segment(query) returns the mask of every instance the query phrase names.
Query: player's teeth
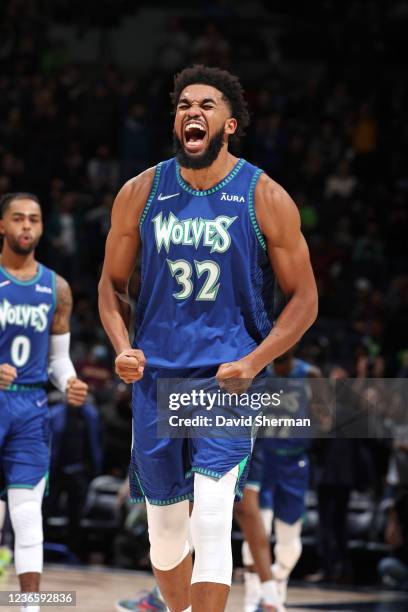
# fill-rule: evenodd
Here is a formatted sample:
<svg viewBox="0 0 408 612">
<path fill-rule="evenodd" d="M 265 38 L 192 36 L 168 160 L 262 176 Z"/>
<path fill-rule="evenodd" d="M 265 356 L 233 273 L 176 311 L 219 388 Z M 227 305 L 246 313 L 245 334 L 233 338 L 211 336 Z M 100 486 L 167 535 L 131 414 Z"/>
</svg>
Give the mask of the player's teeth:
<svg viewBox="0 0 408 612">
<path fill-rule="evenodd" d="M 194 129 L 196 128 L 201 130 L 204 131 L 204 127 L 199 124 L 188 124 L 186 128 L 186 130 Z"/>
</svg>

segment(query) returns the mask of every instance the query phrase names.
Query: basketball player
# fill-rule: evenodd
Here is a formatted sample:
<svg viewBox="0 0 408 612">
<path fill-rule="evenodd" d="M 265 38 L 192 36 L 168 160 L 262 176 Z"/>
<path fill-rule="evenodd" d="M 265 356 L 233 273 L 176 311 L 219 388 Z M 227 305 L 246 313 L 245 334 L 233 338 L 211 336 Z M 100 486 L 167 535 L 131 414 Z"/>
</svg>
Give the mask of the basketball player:
<svg viewBox="0 0 408 612">
<path fill-rule="evenodd" d="M 3 237 L 3 246 L 0 262 L 0 385 L 0 443 L 1 469 L 7 491 L 10 516 L 15 535 L 14 561 L 22 592 L 37 592 L 39 588 L 43 554 L 42 543 L 43 539 L 41 506 L 49 468 L 49 437 L 47 397 L 44 388 L 50 368 L 49 378 L 56 387 L 66 393 L 67 401 L 74 406 L 82 404 L 87 394 L 87 385 L 78 379 L 69 356 L 69 323 L 72 306 L 71 291 L 66 281 L 35 260 L 35 250 L 43 231 L 41 208 L 36 196 L 26 193 L 11 193 L 3 196 L 0 202 L 0 232 Z M 39 606 L 32 605 L 21 608 L 27 612 L 38 612 Z"/>
<path fill-rule="evenodd" d="M 302 438 L 281 437 L 277 435 L 256 440 L 242 503 L 236 505 L 235 513 L 246 538 L 243 544 L 242 552 L 243 562 L 247 569 L 245 576 L 245 612 L 256 612 L 260 603 L 263 599 L 263 588 L 266 580 L 273 577 L 277 599 L 277 607 L 282 610 L 286 600 L 288 578 L 300 557 L 302 548 L 301 537 L 301 519 L 305 509 L 305 495 L 307 490 L 309 473 L 309 463 L 306 451 L 307 441 Z M 307 416 L 310 397 L 310 391 L 302 379 L 321 377 L 320 369 L 300 359 L 294 358 L 294 350 L 290 349 L 267 367 L 267 376 L 288 379 L 284 386 L 281 407 L 290 409 L 290 417 L 303 418 Z M 273 521 L 275 534 L 274 563 L 271 568 L 269 560 L 269 540 Z"/>
<path fill-rule="evenodd" d="M 173 92 L 175 157 L 150 168 L 124 185 L 115 201 L 99 289 L 101 319 L 116 351 L 116 371 L 123 381 L 133 383 L 133 443 L 130 479 L 133 498 L 146 500 L 152 565 L 161 592 L 170 611 L 218 612 L 225 609 L 232 573 L 231 530 L 234 496 L 244 485 L 252 444 L 251 439 L 170 439 L 157 437 L 157 381 L 164 378 L 215 378 L 223 388 L 246 387 L 270 362 L 296 342 L 315 319 L 317 312 L 317 292 L 306 243 L 301 233 L 298 210 L 286 192 L 265 173 L 229 152 L 229 145 L 240 138 L 249 120 L 241 86 L 235 77 L 220 69 L 197 66 L 182 71 L 176 78 Z M 141 286 L 136 317 L 136 335 L 132 348 L 128 333 L 130 311 L 126 289 L 140 251 L 141 257 Z M 289 302 L 273 328 L 267 297 L 273 293 L 274 273 Z M 194 570 L 188 542 L 189 500 L 195 499 L 190 526 L 195 553 Z"/>
</svg>

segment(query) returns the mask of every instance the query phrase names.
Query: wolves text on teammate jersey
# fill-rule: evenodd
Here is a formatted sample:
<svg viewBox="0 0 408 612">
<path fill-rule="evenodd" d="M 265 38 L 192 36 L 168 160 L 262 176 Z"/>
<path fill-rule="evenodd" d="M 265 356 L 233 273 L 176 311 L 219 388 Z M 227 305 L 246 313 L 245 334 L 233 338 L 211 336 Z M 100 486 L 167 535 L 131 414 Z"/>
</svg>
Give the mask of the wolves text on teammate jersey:
<svg viewBox="0 0 408 612">
<path fill-rule="evenodd" d="M 42 303 L 34 306 L 33 305 L 25 304 L 12 305 L 6 298 L 0 304 L 0 328 L 4 330 L 7 325 L 11 325 L 20 326 L 24 328 L 31 327 L 36 331 L 41 332 L 46 329 L 48 322 L 48 313 L 51 307 L 51 304 Z"/>
</svg>

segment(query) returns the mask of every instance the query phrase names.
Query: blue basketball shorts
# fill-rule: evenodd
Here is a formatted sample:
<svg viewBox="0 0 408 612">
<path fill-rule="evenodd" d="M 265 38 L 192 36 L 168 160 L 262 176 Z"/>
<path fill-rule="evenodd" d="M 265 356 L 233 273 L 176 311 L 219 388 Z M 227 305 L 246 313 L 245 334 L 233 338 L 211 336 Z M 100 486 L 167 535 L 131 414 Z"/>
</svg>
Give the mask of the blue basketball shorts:
<svg viewBox="0 0 408 612">
<path fill-rule="evenodd" d="M 143 378 L 133 385 L 132 405 L 133 419 L 133 435 L 131 459 L 129 472 L 131 496 L 134 501 L 142 501 L 145 497 L 153 505 L 168 505 L 188 499 L 193 501 L 193 473 L 199 473 L 218 480 L 237 465 L 240 467 L 236 490 L 237 499 L 241 498 L 248 471 L 253 441 L 251 435 L 224 438 L 202 437 L 188 437 L 180 438 L 158 437 L 157 431 L 158 415 L 158 401 L 157 380 L 171 378 L 186 379 L 186 387 L 189 379 L 209 379 L 216 383 L 214 378 L 217 368 L 203 368 L 171 370 L 150 367 L 146 367 Z"/>
<path fill-rule="evenodd" d="M 253 450 L 251 457 L 247 480 L 245 486 L 245 487 L 259 492 L 261 489 L 263 479 L 264 461 L 263 439 L 259 437 L 255 442 Z"/>
<path fill-rule="evenodd" d="M 267 450 L 264 446 L 264 460 L 262 484 L 260 494 L 260 508 L 271 508 L 274 512 L 274 516 L 286 523 L 292 524 L 302 517 L 305 511 L 305 497 L 309 480 L 309 461 L 306 453 L 289 454 L 291 449 L 287 449 L 288 454 L 283 454 L 283 449 L 279 449 L 279 453 Z"/>
<path fill-rule="evenodd" d="M 48 474 L 50 458 L 50 435 L 49 416 L 46 393 L 42 388 L 23 391 L 0 391 L 0 487 L 4 496 L 4 488 L 33 488 L 42 478 Z"/>
</svg>

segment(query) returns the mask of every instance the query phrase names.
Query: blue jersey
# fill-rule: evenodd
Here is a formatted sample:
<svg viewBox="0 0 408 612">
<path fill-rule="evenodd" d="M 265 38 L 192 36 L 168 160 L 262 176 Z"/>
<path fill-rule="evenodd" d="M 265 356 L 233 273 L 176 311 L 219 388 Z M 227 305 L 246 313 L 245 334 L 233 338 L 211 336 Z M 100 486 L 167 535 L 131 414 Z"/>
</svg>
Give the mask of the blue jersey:
<svg viewBox="0 0 408 612">
<path fill-rule="evenodd" d="M 283 387 L 284 392 L 281 397 L 280 407 L 284 412 L 284 416 L 288 418 L 301 419 L 309 418 L 310 388 L 306 380 L 312 368 L 312 365 L 300 359 L 294 359 L 292 368 L 286 379 L 284 384 L 280 382 L 278 385 Z M 274 437 L 268 437 L 264 439 L 265 448 L 275 452 L 285 454 L 285 450 L 289 454 L 302 453 L 304 449 L 308 444 L 306 439 L 298 437 L 289 437 L 285 436 L 285 431 L 278 431 Z M 272 363 L 267 368 L 267 376 L 275 379 L 276 375 Z"/>
<path fill-rule="evenodd" d="M 209 190 L 194 190 L 182 179 L 178 162 L 173 158 L 158 164 L 151 191 L 140 221 L 141 243 L 141 287 L 136 316 L 136 332 L 134 345 L 144 351 L 149 366 L 167 368 L 194 368 L 214 365 L 239 359 L 251 352 L 271 330 L 273 318 L 274 277 L 268 260 L 264 238 L 258 226 L 254 209 L 254 192 L 257 181 L 262 171 L 242 159 L 238 161 L 228 176 Z"/>
<path fill-rule="evenodd" d="M 56 305 L 55 273 L 39 263 L 38 271 L 35 277 L 28 281 L 20 281 L 7 272 L 4 268 L 0 265 L 0 363 L 7 363 L 14 366 L 17 370 L 17 377 L 14 381 L 15 384 L 35 384 L 45 382 L 48 378 L 47 370 L 50 328 Z"/>
</svg>

